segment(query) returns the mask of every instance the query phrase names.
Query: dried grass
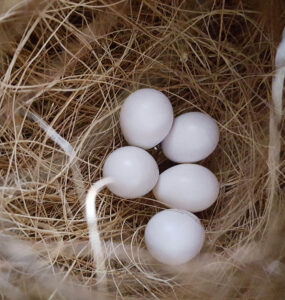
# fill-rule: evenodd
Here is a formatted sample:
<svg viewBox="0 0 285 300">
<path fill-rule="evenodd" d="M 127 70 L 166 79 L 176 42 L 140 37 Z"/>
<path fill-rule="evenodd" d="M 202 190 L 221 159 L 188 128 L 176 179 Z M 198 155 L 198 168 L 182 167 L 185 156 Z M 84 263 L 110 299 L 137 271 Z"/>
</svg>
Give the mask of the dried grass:
<svg viewBox="0 0 285 300">
<path fill-rule="evenodd" d="M 284 6 L 281 1 L 270 7 L 258 1 L 158 1 L 154 0 L 136 1 L 33 1 L 5 0 L 0 3 L 0 178 L 1 185 L 0 286 L 1 296 L 13 299 L 199 299 L 283 299 L 285 295 L 284 215 L 284 121 L 274 125 L 282 134 L 272 139 L 269 133 L 269 117 L 274 115 L 271 100 L 271 80 L 274 69 L 274 57 L 285 21 Z M 159 265 L 148 255 L 143 242 L 144 226 L 152 215 L 164 207 L 150 194 L 140 199 L 130 200 L 117 198 L 105 189 L 98 196 L 96 206 L 98 226 L 106 260 L 105 288 L 101 290 L 89 245 L 88 228 L 84 213 L 84 198 L 90 185 L 101 178 L 104 159 L 111 151 L 125 144 L 118 123 L 118 113 L 125 96 L 139 87 L 151 87 L 161 90 L 170 98 L 176 115 L 193 110 L 207 112 L 218 121 L 221 137 L 218 150 L 202 163 L 213 171 L 221 182 L 221 191 L 217 204 L 199 215 L 207 231 L 206 243 L 201 255 L 185 266 L 176 268 Z M 280 141 L 281 155 L 277 165 L 267 164 L 269 139 L 274 148 Z M 162 170 L 170 165 L 159 150 L 151 150 Z M 47 132 L 44 128 L 53 128 L 58 138 L 50 138 L 51 129 Z M 58 144 L 59 140 L 69 142 L 63 150 Z"/>
</svg>

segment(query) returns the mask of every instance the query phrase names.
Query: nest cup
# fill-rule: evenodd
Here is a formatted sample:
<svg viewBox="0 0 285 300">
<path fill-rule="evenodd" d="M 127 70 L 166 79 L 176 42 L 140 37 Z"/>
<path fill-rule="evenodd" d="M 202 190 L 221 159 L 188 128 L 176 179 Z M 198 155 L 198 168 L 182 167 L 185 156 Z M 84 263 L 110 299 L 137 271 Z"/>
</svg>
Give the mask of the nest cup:
<svg viewBox="0 0 285 300">
<path fill-rule="evenodd" d="M 269 140 L 278 145 L 278 136 L 270 137 L 269 124 L 270 114 L 274 110 L 271 101 L 271 80 L 274 69 L 274 57 L 284 24 L 284 3 L 277 1 L 274 7 L 263 6 L 253 1 L 154 1 L 80 1 L 5 1 L 0 9 L 0 139 L 1 221 L 0 246 L 3 280 L 1 295 L 15 299 L 38 297 L 61 299 L 115 299 L 231 299 L 279 299 L 284 293 L 283 239 L 279 238 L 283 231 L 284 196 L 281 192 L 284 185 L 284 154 L 282 140 L 280 164 L 273 170 L 268 162 Z M 219 197 L 215 204 L 205 211 L 197 214 L 206 230 L 206 240 L 201 255 L 180 268 L 161 265 L 150 257 L 143 242 L 144 228 L 151 216 L 165 208 L 151 193 L 140 199 L 121 199 L 105 189 L 99 193 L 96 202 L 97 228 L 103 265 L 96 265 L 89 244 L 88 228 L 84 213 L 85 196 L 91 184 L 100 179 L 105 158 L 115 149 L 126 145 L 119 127 L 119 112 L 124 99 L 137 88 L 154 88 L 164 93 L 171 101 L 175 116 L 191 111 L 206 112 L 217 121 L 220 131 L 220 142 L 214 153 L 199 163 L 214 172 L 221 184 Z M 149 150 L 163 171 L 172 165 L 158 148 Z M 278 131 L 284 137 L 284 127 L 281 121 Z"/>
</svg>

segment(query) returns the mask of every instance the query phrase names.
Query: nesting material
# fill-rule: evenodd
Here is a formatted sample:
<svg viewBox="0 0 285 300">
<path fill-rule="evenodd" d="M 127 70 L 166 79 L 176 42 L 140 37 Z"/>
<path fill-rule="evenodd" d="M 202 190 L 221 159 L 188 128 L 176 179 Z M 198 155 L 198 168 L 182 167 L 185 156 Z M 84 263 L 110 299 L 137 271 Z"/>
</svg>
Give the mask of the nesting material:
<svg viewBox="0 0 285 300">
<path fill-rule="evenodd" d="M 275 56 L 285 22 L 284 3 L 279 1 L 269 6 L 258 1 L 154 1 L 30 1 L 5 0 L 0 8 L 0 222 L 1 227 L 0 242 L 0 292 L 2 297 L 14 299 L 34 298 L 75 299 L 204 299 L 282 299 L 284 295 L 284 238 L 284 192 L 284 111 L 282 103 L 284 68 L 282 58 L 275 67 Z M 101 178 L 104 162 L 110 153 L 126 144 L 119 126 L 119 113 L 124 100 L 134 91 L 141 88 L 151 88 L 161 91 L 171 102 L 175 116 L 191 111 L 207 113 L 217 121 L 220 133 L 219 144 L 213 153 L 198 163 L 214 172 L 220 184 L 220 192 L 217 200 L 211 207 L 197 215 L 205 229 L 205 243 L 199 256 L 184 266 L 163 266 L 153 259 L 146 250 L 144 239 L 145 226 L 152 216 L 166 207 L 150 193 L 140 198 L 122 199 L 104 188 L 97 195 L 93 211 L 96 224 L 87 224 L 84 203 L 88 189 Z M 149 151 L 157 162 L 161 172 L 174 165 L 163 154 L 159 146 Z M 91 248 L 89 237 L 90 227 L 94 233 Z M 275 74 L 275 88 L 272 101 L 272 79 Z"/>
</svg>

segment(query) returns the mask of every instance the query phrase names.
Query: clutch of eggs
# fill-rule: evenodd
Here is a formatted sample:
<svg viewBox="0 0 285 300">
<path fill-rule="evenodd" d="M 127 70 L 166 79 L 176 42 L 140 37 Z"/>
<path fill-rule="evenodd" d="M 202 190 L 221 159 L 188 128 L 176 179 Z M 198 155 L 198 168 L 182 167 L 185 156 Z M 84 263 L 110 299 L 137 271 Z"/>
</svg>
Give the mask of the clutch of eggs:
<svg viewBox="0 0 285 300">
<path fill-rule="evenodd" d="M 145 237 L 146 246 L 153 257 L 159 262 L 170 265 L 178 265 L 188 262 L 200 252 L 205 238 L 205 231 L 198 218 L 190 212 L 198 212 L 206 209 L 214 203 L 219 193 L 219 184 L 215 175 L 207 168 L 194 164 L 188 164 L 204 159 L 214 151 L 218 143 L 219 135 L 217 124 L 209 115 L 198 112 L 191 112 L 180 115 L 173 122 L 173 110 L 170 102 L 164 94 L 156 90 L 147 88 L 138 90 L 128 96 L 122 106 L 120 114 L 120 126 L 125 139 L 131 146 L 123 147 L 114 151 L 107 157 L 103 169 L 103 177 L 110 177 L 114 181 L 107 186 L 115 195 L 125 198 L 135 198 L 143 196 L 152 190 L 156 198 L 167 206 L 176 209 L 166 209 L 153 216 L 146 226 Z M 168 169 L 160 175 L 157 164 L 151 155 L 143 149 L 151 148 L 162 142 L 162 152 L 169 159 L 180 164 Z"/>
</svg>

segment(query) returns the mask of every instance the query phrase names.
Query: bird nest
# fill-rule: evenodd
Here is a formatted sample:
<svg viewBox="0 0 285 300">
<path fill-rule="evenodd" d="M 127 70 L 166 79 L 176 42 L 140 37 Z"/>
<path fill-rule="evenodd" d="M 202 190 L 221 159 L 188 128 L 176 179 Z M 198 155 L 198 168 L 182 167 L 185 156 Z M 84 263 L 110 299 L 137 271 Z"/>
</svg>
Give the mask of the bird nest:
<svg viewBox="0 0 285 300">
<path fill-rule="evenodd" d="M 1 95 L 0 128 L 1 233 L 0 237 L 1 269 L 0 294 L 12 299 L 130 299 L 267 299 L 280 299 L 285 293 L 282 281 L 285 275 L 283 246 L 284 242 L 278 238 L 284 231 L 284 194 L 284 145 L 281 139 L 281 161 L 275 166 L 268 158 L 271 147 L 277 150 L 281 135 L 270 135 L 269 120 L 273 110 L 271 102 L 271 80 L 274 69 L 274 58 L 282 27 L 270 27 L 265 8 L 254 6 L 256 1 L 160 1 L 156 0 L 136 1 L 32 1 L 4 0 L 0 7 L 0 91 Z M 139 199 L 120 199 L 104 188 L 96 199 L 97 226 L 105 261 L 104 276 L 100 276 L 89 246 L 89 236 L 84 211 L 85 196 L 90 186 L 102 177 L 102 167 L 107 154 L 126 144 L 119 128 L 119 112 L 125 97 L 138 88 L 154 88 L 161 91 L 170 99 L 176 116 L 184 112 L 197 111 L 208 113 L 217 121 L 220 131 L 220 142 L 215 152 L 200 163 L 215 173 L 221 185 L 219 197 L 213 206 L 198 215 L 206 230 L 206 241 L 200 255 L 185 265 L 178 267 L 163 266 L 152 259 L 146 250 L 143 237 L 145 225 L 154 214 L 164 208 L 151 193 Z M 162 170 L 171 165 L 158 148 L 150 150 Z M 285 21 L 281 8 L 274 17 L 279 26 Z M 278 128 L 282 135 L 284 128 L 281 121 Z"/>
</svg>

